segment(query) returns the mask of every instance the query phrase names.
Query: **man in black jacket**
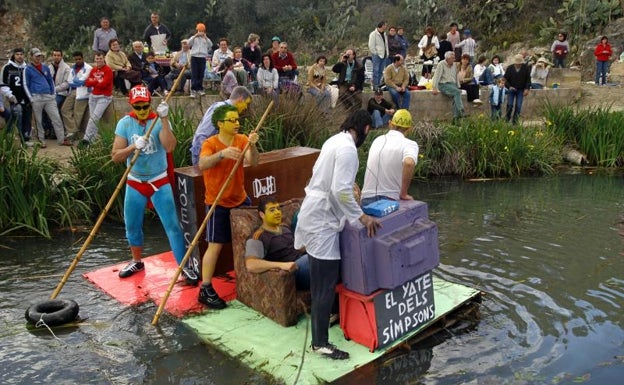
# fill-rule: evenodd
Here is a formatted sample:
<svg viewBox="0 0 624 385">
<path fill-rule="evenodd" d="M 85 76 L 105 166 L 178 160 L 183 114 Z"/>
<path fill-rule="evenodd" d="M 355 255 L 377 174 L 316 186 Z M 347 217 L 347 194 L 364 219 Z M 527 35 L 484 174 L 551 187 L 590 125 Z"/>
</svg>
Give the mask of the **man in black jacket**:
<svg viewBox="0 0 624 385">
<path fill-rule="evenodd" d="M 356 110 L 362 108 L 362 94 L 364 78 L 364 67 L 356 60 L 356 54 L 354 49 L 347 49 L 343 56 L 342 60 L 333 66 L 332 71 L 338 74 L 339 100 L 347 111 Z"/>
<path fill-rule="evenodd" d="M 514 56 L 513 65 L 508 66 L 505 72 L 506 86 L 508 93 L 506 116 L 507 121 L 511 121 L 517 125 L 519 116 L 520 115 L 524 97 L 528 95 L 531 81 L 530 70 L 529 66 L 524 61 L 523 56 L 519 54 Z"/>
<path fill-rule="evenodd" d="M 367 109 L 370 114 L 373 121 L 373 125 L 372 127 L 376 129 L 382 127 L 388 123 L 392 117 L 395 111 L 392 104 L 386 100 L 383 96 L 383 91 L 378 88 L 375 92 L 373 97 L 369 99 Z"/>
</svg>

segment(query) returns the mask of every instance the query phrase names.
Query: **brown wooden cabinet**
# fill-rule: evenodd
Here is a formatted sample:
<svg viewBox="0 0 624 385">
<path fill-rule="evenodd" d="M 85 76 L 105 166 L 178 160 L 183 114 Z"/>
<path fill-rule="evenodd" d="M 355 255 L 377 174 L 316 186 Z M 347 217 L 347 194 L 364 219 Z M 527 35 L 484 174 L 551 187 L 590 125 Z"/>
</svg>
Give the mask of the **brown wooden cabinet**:
<svg viewBox="0 0 624 385">
<path fill-rule="evenodd" d="M 293 198 L 302 198 L 305 194 L 304 189 L 312 173 L 313 166 L 321 150 L 304 147 L 292 147 L 260 154 L 259 164 L 254 167 L 245 164 L 245 188 L 252 201 L 252 205 L 256 205 L 262 196 L 274 195 L 280 202 Z M 203 175 L 197 166 L 175 168 L 175 184 L 174 189 L 178 214 L 183 230 L 187 246 L 190 245 L 205 217 L 204 190 Z M 231 244 L 227 244 L 223 249 L 216 268 L 215 275 L 223 274 L 233 269 L 232 252 Z M 203 234 L 191 257 L 191 263 L 197 271 L 201 271 L 201 257 L 208 246 Z"/>
</svg>

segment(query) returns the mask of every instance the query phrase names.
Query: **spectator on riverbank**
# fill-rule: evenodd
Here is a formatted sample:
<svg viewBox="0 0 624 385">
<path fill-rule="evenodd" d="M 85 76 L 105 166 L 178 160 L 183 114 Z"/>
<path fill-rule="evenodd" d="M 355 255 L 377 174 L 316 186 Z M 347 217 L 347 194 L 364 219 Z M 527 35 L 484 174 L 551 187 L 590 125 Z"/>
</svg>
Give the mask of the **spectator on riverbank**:
<svg viewBox="0 0 624 385">
<path fill-rule="evenodd" d="M 27 94 L 32 104 L 32 108 L 36 123 L 39 142 L 41 148 L 47 148 L 43 123 L 43 111 L 45 110 L 52 123 L 56 137 L 57 142 L 61 145 L 71 145 L 71 141 L 64 140 L 64 128 L 56 101 L 55 85 L 49 67 L 43 64 L 43 53 L 37 48 L 32 48 L 30 52 L 31 58 L 31 63 L 25 68 L 24 75 L 24 79 Z"/>
<path fill-rule="evenodd" d="M 70 73 L 68 79 L 69 86 L 70 86 L 68 95 L 61 109 L 61 113 L 66 130 L 67 139 L 72 140 L 76 139 L 78 133 L 86 123 L 85 118 L 88 117 L 88 101 L 90 93 L 89 88 L 84 85 L 92 68 L 89 64 L 85 63 L 82 52 L 78 51 L 73 53 L 74 64 L 70 69 Z"/>
<path fill-rule="evenodd" d="M 445 52 L 445 60 L 438 63 L 433 79 L 433 85 L 432 92 L 434 96 L 441 93 L 451 98 L 453 106 L 453 115 L 455 120 L 464 117 L 464 107 L 461 98 L 461 92 L 457 75 L 457 68 L 455 65 L 455 56 L 453 52 Z"/>
<path fill-rule="evenodd" d="M 603 36 L 600 41 L 597 45 L 594 50 L 594 54 L 596 58 L 596 62 L 595 85 L 606 85 L 607 75 L 609 68 L 609 61 L 613 53 L 612 49 L 608 41 L 608 36 Z"/>
<path fill-rule="evenodd" d="M 514 124 L 517 124 L 521 111 L 524 97 L 528 95 L 531 83 L 531 79 L 529 66 L 525 62 L 523 56 L 520 54 L 516 54 L 513 59 L 513 65 L 508 66 L 505 72 L 504 78 L 506 79 L 506 87 L 508 90 L 508 97 L 506 113 L 506 119 Z"/>
<path fill-rule="evenodd" d="M 13 49 L 12 54 L 7 64 L 2 67 L 2 83 L 8 86 L 17 100 L 12 112 L 14 115 L 23 145 L 31 146 L 34 144 L 30 141 L 32 128 L 31 122 L 32 118 L 32 107 L 27 92 L 24 80 L 24 71 L 27 65 L 24 58 L 24 49 L 20 47 Z"/>
<path fill-rule="evenodd" d="M 100 20 L 100 28 L 96 29 L 94 33 L 94 37 L 92 47 L 93 52 L 101 51 L 102 52 L 107 53 L 109 49 L 109 41 L 112 39 L 118 39 L 117 33 L 114 29 L 110 27 L 110 19 L 107 17 L 102 17 Z"/>
<path fill-rule="evenodd" d="M 382 90 L 379 89 L 374 92 L 374 96 L 370 98 L 367 104 L 367 111 L 371 114 L 372 122 L 372 128 L 376 129 L 380 128 L 384 126 L 389 122 L 393 115 L 395 111 L 394 106 L 384 98 Z"/>
<path fill-rule="evenodd" d="M 167 50 L 167 45 L 172 35 L 169 29 L 165 25 L 160 23 L 160 15 L 156 12 L 152 12 L 150 16 L 151 23 L 146 28 L 143 35 L 143 40 L 147 43 L 151 50 L 157 54 L 164 54 Z"/>
<path fill-rule="evenodd" d="M 560 32 L 557 38 L 551 46 L 551 51 L 553 55 L 554 68 L 565 68 L 565 60 L 569 51 L 569 44 L 567 40 L 567 34 L 563 32 Z"/>
<path fill-rule="evenodd" d="M 98 131 L 98 124 L 112 100 L 113 84 L 113 73 L 110 67 L 106 64 L 103 52 L 95 52 L 95 65 L 91 70 L 84 84 L 86 87 L 90 87 L 92 91 L 89 97 L 89 107 L 90 117 L 85 132 L 84 138 L 80 143 L 84 146 L 89 145 L 96 141 L 99 136 Z"/>
</svg>

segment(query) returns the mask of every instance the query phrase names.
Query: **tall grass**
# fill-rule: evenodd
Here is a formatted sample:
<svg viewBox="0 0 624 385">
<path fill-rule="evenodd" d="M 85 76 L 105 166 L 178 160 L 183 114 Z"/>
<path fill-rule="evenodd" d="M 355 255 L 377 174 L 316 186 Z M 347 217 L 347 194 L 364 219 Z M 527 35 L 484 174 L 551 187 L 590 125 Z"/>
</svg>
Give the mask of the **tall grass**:
<svg viewBox="0 0 624 385">
<path fill-rule="evenodd" d="M 47 238 L 51 236 L 50 227 L 72 227 L 76 221 L 81 221 L 87 219 L 90 213 L 89 204 L 91 188 L 84 184 L 72 174 L 64 171 L 59 164 L 47 158 L 40 157 L 36 148 L 30 152 L 22 148 L 12 133 L 0 131 L 0 235 L 15 235 L 36 234 Z"/>
<path fill-rule="evenodd" d="M 320 148 L 326 139 L 336 132 L 346 115 L 340 108 L 334 109 L 328 114 L 321 112 L 317 107 L 313 98 L 305 97 L 301 99 L 293 95 L 281 95 L 279 101 L 269 113 L 259 132 L 260 138 L 258 146 L 261 153 L 294 146 L 305 146 L 315 148 Z M 250 107 L 249 118 L 244 121 L 243 132 L 249 132 L 255 127 L 268 106 L 270 99 L 266 98 L 256 98 Z"/>
<path fill-rule="evenodd" d="M 539 173 L 548 174 L 553 172 L 553 165 L 561 161 L 561 141 L 548 127 L 518 127 L 501 120 L 493 122 L 488 118 L 477 117 L 463 120 L 457 125 L 441 123 L 435 125 L 427 124 L 420 125 L 407 136 L 419 143 L 421 156 L 418 172 L 422 175 L 458 175 L 465 178 L 512 177 L 530 173 Z"/>
<path fill-rule="evenodd" d="M 560 107 L 546 106 L 545 112 L 546 124 L 551 127 L 554 132 L 564 138 L 566 144 L 577 148 L 585 154 L 591 165 L 606 167 L 620 167 L 624 165 L 624 112 L 620 111 L 612 112 L 609 108 L 598 107 L 581 110 L 574 109 L 570 107 Z"/>
</svg>

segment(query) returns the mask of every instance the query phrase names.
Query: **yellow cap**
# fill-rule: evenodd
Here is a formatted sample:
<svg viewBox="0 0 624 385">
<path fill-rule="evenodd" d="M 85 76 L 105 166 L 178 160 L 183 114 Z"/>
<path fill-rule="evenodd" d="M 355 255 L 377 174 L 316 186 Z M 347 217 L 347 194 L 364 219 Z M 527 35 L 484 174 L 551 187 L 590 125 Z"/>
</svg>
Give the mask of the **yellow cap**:
<svg viewBox="0 0 624 385">
<path fill-rule="evenodd" d="M 410 112 L 406 109 L 400 109 L 395 112 L 391 121 L 394 126 L 405 128 L 411 128 L 413 125 L 412 117 Z"/>
</svg>

